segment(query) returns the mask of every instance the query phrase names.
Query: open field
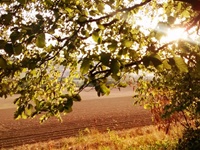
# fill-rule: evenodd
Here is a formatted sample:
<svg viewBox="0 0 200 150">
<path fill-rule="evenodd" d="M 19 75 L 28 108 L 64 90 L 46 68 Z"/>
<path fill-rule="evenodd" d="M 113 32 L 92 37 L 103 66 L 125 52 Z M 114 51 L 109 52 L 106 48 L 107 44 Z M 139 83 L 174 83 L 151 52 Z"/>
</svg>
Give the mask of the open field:
<svg viewBox="0 0 200 150">
<path fill-rule="evenodd" d="M 150 113 L 146 110 L 139 106 L 133 106 L 133 101 L 132 97 L 133 93 L 132 88 L 127 88 L 120 91 L 115 89 L 111 92 L 110 96 L 104 97 L 97 97 L 95 91 L 87 89 L 87 90 L 82 92 L 82 102 L 75 103 L 73 108 L 73 112 L 63 117 L 63 121 L 62 123 L 53 118 L 50 119 L 43 124 L 39 124 L 39 118 L 37 117 L 33 119 L 23 120 L 14 120 L 13 117 L 14 107 L 12 104 L 12 98 L 7 99 L 6 102 L 4 100 L 0 100 L 0 107 L 1 105 L 0 114 L 0 148 L 4 147 L 6 148 L 24 144 L 59 139 L 61 138 L 75 136 L 79 134 L 81 130 L 92 128 L 97 129 L 98 131 L 119 130 L 129 129 L 135 127 L 147 126 L 152 124 L 151 119 Z"/>
<path fill-rule="evenodd" d="M 164 131 L 159 131 L 155 126 L 151 125 L 150 126 L 140 127 L 134 127 L 136 128 L 114 131 L 116 130 L 107 130 L 106 132 L 102 133 L 97 130 L 93 129 L 89 129 L 87 128 L 79 132 L 78 136 L 74 137 L 64 138 L 58 140 L 54 140 L 46 142 L 40 142 L 33 144 L 27 144 L 20 146 L 14 147 L 15 150 L 36 150 L 34 149 L 43 150 L 170 150 L 174 149 L 177 143 L 179 138 L 181 137 L 182 130 L 183 129 L 178 126 L 174 126 L 170 133 L 171 134 L 167 134 L 166 135 Z"/>
</svg>

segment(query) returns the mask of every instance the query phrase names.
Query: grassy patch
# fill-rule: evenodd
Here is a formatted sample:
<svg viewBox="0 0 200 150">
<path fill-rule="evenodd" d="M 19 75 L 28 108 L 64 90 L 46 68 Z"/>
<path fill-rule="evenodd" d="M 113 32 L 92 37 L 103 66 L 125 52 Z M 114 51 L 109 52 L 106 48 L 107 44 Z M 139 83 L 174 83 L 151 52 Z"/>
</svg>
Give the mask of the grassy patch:
<svg viewBox="0 0 200 150">
<path fill-rule="evenodd" d="M 162 131 L 158 131 L 156 127 L 154 126 L 147 126 L 147 127 L 128 129 L 129 130 L 116 131 L 112 131 L 108 129 L 106 133 L 102 133 L 94 129 L 90 129 L 86 128 L 85 130 L 79 132 L 79 134 L 77 137 L 65 138 L 58 140 L 51 141 L 47 142 L 25 145 L 13 148 L 16 150 L 25 150 L 23 149 L 30 150 L 66 150 L 166 150 L 170 149 L 169 150 L 173 149 L 177 142 L 177 140 L 181 135 L 182 131 L 179 127 L 174 127 L 169 134 L 164 134 L 166 133 Z"/>
</svg>

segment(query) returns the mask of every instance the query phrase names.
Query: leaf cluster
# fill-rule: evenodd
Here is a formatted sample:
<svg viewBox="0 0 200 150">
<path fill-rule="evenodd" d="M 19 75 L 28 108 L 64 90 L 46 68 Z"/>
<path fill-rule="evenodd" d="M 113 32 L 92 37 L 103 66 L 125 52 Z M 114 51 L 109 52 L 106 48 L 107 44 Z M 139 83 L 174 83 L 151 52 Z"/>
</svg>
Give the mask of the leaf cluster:
<svg viewBox="0 0 200 150">
<path fill-rule="evenodd" d="M 172 87 L 180 89 L 186 85 L 178 85 L 179 82 L 183 83 L 177 74 L 184 78 L 186 74 L 190 74 L 193 83 L 195 82 L 199 73 L 199 48 L 198 43 L 195 43 L 182 40 L 168 43 L 160 43 L 159 38 L 166 35 L 152 26 L 155 21 L 160 30 L 183 25 L 188 27 L 188 31 L 193 27 L 197 33 L 199 29 L 198 27 L 199 17 L 198 12 L 194 12 L 189 4 L 175 1 L 168 1 L 161 3 L 154 0 L 145 0 L 140 3 L 118 0 L 114 1 L 104 0 L 85 1 L 77 0 L 44 0 L 40 1 L 32 0 L 20 0 L 14 1 L 0 0 L 0 6 L 2 9 L 0 17 L 0 96 L 6 96 L 18 93 L 19 97 L 14 102 L 17 106 L 17 110 L 15 114 L 15 118 L 29 118 L 41 113 L 45 115 L 40 120 L 45 120 L 51 116 L 55 116 L 60 117 L 60 113 L 70 113 L 73 102 L 80 100 L 79 93 L 85 88 L 90 85 L 94 86 L 98 96 L 109 95 L 111 87 L 124 86 L 121 80 L 125 74 L 133 73 L 137 73 L 141 71 L 152 71 L 161 76 L 155 79 L 155 83 L 161 79 L 169 81 L 173 78 L 176 79 Z M 74 79 L 78 79 L 83 80 L 83 84 L 79 87 L 75 86 Z M 151 27 L 143 25 L 145 16 L 150 20 Z M 161 82 L 163 86 L 168 86 L 167 82 Z M 110 79 L 115 83 L 107 84 Z M 196 90 L 188 94 L 197 94 Z M 180 20 L 180 24 L 176 24 L 176 20 Z M 160 10 L 159 18 L 156 17 Z M 189 104 L 182 108 L 187 108 Z M 169 77 L 168 73 L 173 75 Z M 174 108 L 178 105 L 172 105 Z M 188 89 L 182 88 L 183 91 Z"/>
</svg>

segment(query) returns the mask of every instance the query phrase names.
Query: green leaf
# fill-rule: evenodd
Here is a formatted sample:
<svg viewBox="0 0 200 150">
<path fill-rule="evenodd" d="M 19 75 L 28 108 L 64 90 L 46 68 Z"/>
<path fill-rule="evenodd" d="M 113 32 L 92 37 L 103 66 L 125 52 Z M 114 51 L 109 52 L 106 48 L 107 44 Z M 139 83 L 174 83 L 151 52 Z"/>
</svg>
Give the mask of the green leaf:
<svg viewBox="0 0 200 150">
<path fill-rule="evenodd" d="M 7 42 L 4 40 L 0 40 L 0 49 L 4 49 L 5 46 Z"/>
<path fill-rule="evenodd" d="M 182 13 L 182 16 L 186 18 L 190 17 L 190 12 L 188 10 L 184 10 Z"/>
<path fill-rule="evenodd" d="M 96 10 L 90 10 L 89 13 L 91 16 L 94 16 L 98 14 L 98 11 Z"/>
<path fill-rule="evenodd" d="M 50 6 L 53 5 L 53 1 L 49 0 L 45 0 L 45 3 Z"/>
<path fill-rule="evenodd" d="M 69 14 L 73 12 L 73 9 L 72 9 L 68 7 L 65 8 L 65 9 Z"/>
<path fill-rule="evenodd" d="M 95 42 L 98 42 L 99 38 L 99 33 L 95 31 L 94 33 L 93 31 L 92 38 Z"/>
<path fill-rule="evenodd" d="M 144 56 L 142 60 L 145 67 L 148 67 L 150 65 L 150 61 L 149 56 Z"/>
<path fill-rule="evenodd" d="M 182 57 L 175 56 L 174 58 L 175 64 L 180 71 L 181 72 L 188 72 L 188 68 L 187 65 Z"/>
<path fill-rule="evenodd" d="M 169 64 L 167 59 L 163 61 L 163 67 L 168 70 L 172 69 L 171 68 L 171 65 Z"/>
<path fill-rule="evenodd" d="M 72 98 L 67 99 L 64 103 L 63 102 L 64 106 L 65 112 L 68 113 L 72 111 L 72 108 L 73 102 Z"/>
<path fill-rule="evenodd" d="M 111 54 L 109 53 L 101 53 L 100 55 L 102 64 L 106 66 L 109 66 L 110 62 Z"/>
<path fill-rule="evenodd" d="M 89 37 L 90 36 L 88 31 L 84 29 L 82 31 L 81 29 L 81 34 L 85 36 L 85 37 Z"/>
<path fill-rule="evenodd" d="M 102 37 L 99 37 L 97 43 L 100 44 L 102 43 Z"/>
<path fill-rule="evenodd" d="M 159 55 L 155 54 L 154 54 L 149 57 L 151 62 L 153 63 L 154 67 L 157 67 L 162 64 L 162 62 Z"/>
<path fill-rule="evenodd" d="M 16 0 L 22 5 L 26 4 L 27 0 Z"/>
<path fill-rule="evenodd" d="M 129 48 L 133 45 L 133 41 L 125 40 L 123 40 L 122 43 L 122 45 L 128 48 Z"/>
<path fill-rule="evenodd" d="M 112 59 L 110 67 L 111 67 L 111 71 L 113 74 L 117 74 L 119 72 L 120 68 L 120 64 L 118 60 L 116 59 Z"/>
<path fill-rule="evenodd" d="M 178 11 L 180 11 L 182 8 L 182 3 L 178 3 L 177 10 Z"/>
<path fill-rule="evenodd" d="M 128 49 L 120 49 L 118 53 L 118 55 L 122 56 L 120 55 L 126 55 L 128 53 Z"/>
<path fill-rule="evenodd" d="M 45 39 L 45 33 L 42 33 L 38 35 L 36 39 L 36 46 L 40 48 L 44 48 L 46 44 Z"/>
<path fill-rule="evenodd" d="M 83 74 L 89 73 L 88 72 L 88 71 L 90 67 L 91 59 L 87 58 L 84 58 L 80 68 L 80 72 Z"/>
<path fill-rule="evenodd" d="M 101 84 L 100 87 L 101 91 L 104 96 L 104 94 L 109 95 L 110 94 L 110 90 L 105 84 Z"/>
<path fill-rule="evenodd" d="M 14 54 L 16 55 L 20 55 L 22 52 L 23 47 L 22 44 L 17 44 L 14 48 Z"/>
<path fill-rule="evenodd" d="M 144 109 L 151 109 L 153 107 L 149 104 L 144 104 Z"/>
<path fill-rule="evenodd" d="M 133 50 L 129 49 L 128 51 L 131 58 L 134 60 L 138 55 L 135 50 Z"/>
<path fill-rule="evenodd" d="M 25 114 L 24 110 L 21 115 L 22 120 L 23 119 L 27 119 L 29 117 Z"/>
<path fill-rule="evenodd" d="M 109 46 L 108 44 L 108 48 L 111 52 L 116 50 L 118 42 L 116 41 L 112 41 L 112 42 Z"/>
<path fill-rule="evenodd" d="M 7 63 L 5 59 L 1 56 L 0 59 L 0 68 L 6 69 L 7 65 Z"/>
<path fill-rule="evenodd" d="M 25 109 L 25 113 L 29 116 L 31 116 L 32 112 L 33 106 L 32 104 L 28 104 L 28 105 Z"/>
<path fill-rule="evenodd" d="M 21 32 L 15 31 L 13 32 L 12 32 L 10 36 L 12 43 L 14 43 L 19 39 L 20 39 L 21 34 L 19 33 Z"/>
<path fill-rule="evenodd" d="M 78 93 L 77 95 L 73 96 L 73 101 L 81 101 L 81 97 Z"/>
<path fill-rule="evenodd" d="M 157 68 L 158 66 L 162 64 L 162 60 L 161 62 L 159 55 L 155 54 L 148 56 L 144 56 L 143 59 L 143 63 L 145 66 L 146 67 L 147 67 L 152 64 L 153 64 L 153 66 Z"/>
<path fill-rule="evenodd" d="M 87 18 L 85 16 L 81 16 L 78 18 L 78 22 L 83 23 L 87 21 Z"/>
<path fill-rule="evenodd" d="M 5 52 L 10 56 L 14 54 L 13 45 L 11 43 L 7 43 L 4 48 Z"/>
<path fill-rule="evenodd" d="M 100 24 L 98 24 L 98 28 L 102 30 L 106 29 L 105 28 L 104 25 Z"/>
<path fill-rule="evenodd" d="M 97 3 L 97 9 L 100 11 L 98 12 L 102 12 L 103 14 L 105 4 L 103 3 L 99 3 L 98 5 Z"/>
</svg>

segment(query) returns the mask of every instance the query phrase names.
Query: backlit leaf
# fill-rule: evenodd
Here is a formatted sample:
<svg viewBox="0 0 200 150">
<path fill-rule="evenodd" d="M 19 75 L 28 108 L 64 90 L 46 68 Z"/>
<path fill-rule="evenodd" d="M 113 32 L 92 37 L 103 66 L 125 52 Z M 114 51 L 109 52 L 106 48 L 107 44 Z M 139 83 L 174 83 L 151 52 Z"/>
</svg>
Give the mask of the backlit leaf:
<svg viewBox="0 0 200 150">
<path fill-rule="evenodd" d="M 46 45 L 45 38 L 45 33 L 42 33 L 38 35 L 36 39 L 36 46 L 40 48 L 46 47 L 44 46 Z"/>
<path fill-rule="evenodd" d="M 98 42 L 99 38 L 99 33 L 97 32 L 93 32 L 92 37 L 95 42 Z"/>
<path fill-rule="evenodd" d="M 133 41 L 125 40 L 123 40 L 122 43 L 122 45 L 128 48 L 129 48 L 133 45 Z"/>
<path fill-rule="evenodd" d="M 110 90 L 105 84 L 101 84 L 100 87 L 102 94 L 105 95 L 103 94 L 109 95 L 110 91 Z"/>
<path fill-rule="evenodd" d="M 23 119 L 27 119 L 29 117 L 25 114 L 24 110 L 21 115 L 22 120 Z"/>
<path fill-rule="evenodd" d="M 84 74 L 88 73 L 88 71 L 90 67 L 91 60 L 87 58 L 84 58 L 81 65 L 80 70 L 82 74 Z"/>
<path fill-rule="evenodd" d="M 104 10 L 105 3 L 104 5 L 104 3 L 100 3 L 97 5 L 97 10 L 98 8 L 99 12 L 103 12 Z"/>
<path fill-rule="evenodd" d="M 163 66 L 164 68 L 169 70 L 170 68 L 171 70 L 171 66 L 168 62 L 168 60 L 164 60 L 163 62 Z"/>
<path fill-rule="evenodd" d="M 190 12 L 188 10 L 184 10 L 182 13 L 183 17 L 187 18 L 190 17 Z"/>
<path fill-rule="evenodd" d="M 78 22 L 82 23 L 88 20 L 87 19 L 85 16 L 81 16 L 80 18 L 79 16 Z"/>
<path fill-rule="evenodd" d="M 188 68 L 187 65 L 183 59 L 184 58 L 178 57 L 175 56 L 174 59 L 176 65 L 178 69 L 182 72 L 188 72 Z"/>
<path fill-rule="evenodd" d="M 108 44 L 108 49 L 111 51 L 115 51 L 117 47 L 117 43 L 119 42 L 116 41 L 112 41 L 112 42 L 109 46 Z"/>
<path fill-rule="evenodd" d="M 152 106 L 149 104 L 145 104 L 144 107 L 144 109 L 151 109 Z"/>
</svg>

